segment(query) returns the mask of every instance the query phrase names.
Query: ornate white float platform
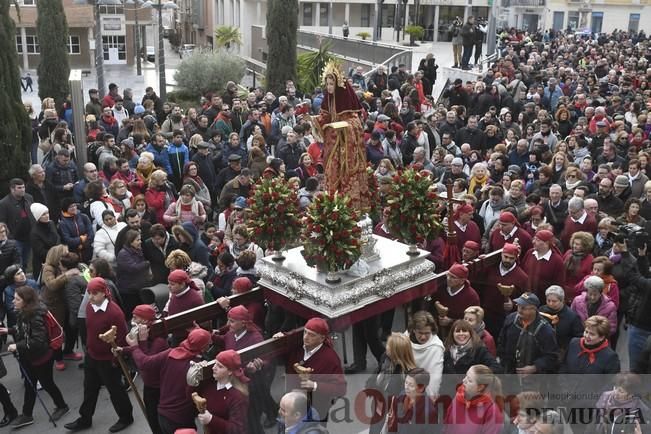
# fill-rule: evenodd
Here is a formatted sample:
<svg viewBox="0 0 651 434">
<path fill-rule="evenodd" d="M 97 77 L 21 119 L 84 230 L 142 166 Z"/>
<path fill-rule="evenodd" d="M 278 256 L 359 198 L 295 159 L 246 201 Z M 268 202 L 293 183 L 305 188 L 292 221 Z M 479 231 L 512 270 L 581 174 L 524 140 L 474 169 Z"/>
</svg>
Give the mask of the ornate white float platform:
<svg viewBox="0 0 651 434">
<path fill-rule="evenodd" d="M 303 247 L 298 247 L 285 252 L 285 261 L 279 262 L 273 261 L 270 256 L 262 259 L 256 266 L 260 274 L 259 286 L 265 288 L 268 295 L 276 294 L 286 301 L 287 309 L 303 316 L 289 305 L 300 305 L 327 318 L 334 319 L 349 315 L 358 310 L 396 295 L 434 279 L 435 265 L 427 259 L 429 252 L 419 249 L 418 255 L 408 256 L 409 245 L 373 235 L 376 242 L 375 250 L 379 258 L 367 264 L 369 273 L 360 277 L 352 275 L 350 271 L 341 273 L 341 281 L 334 284 L 326 283 L 326 272 L 317 272 L 316 268 L 307 265 L 301 253 Z M 271 297 L 277 304 L 279 297 Z"/>
</svg>

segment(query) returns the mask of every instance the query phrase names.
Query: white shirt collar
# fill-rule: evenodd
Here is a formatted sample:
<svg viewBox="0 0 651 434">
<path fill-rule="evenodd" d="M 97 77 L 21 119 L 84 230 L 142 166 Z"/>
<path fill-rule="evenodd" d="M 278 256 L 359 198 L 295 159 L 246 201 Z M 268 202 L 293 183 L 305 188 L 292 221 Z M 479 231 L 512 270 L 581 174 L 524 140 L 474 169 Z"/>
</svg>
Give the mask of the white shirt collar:
<svg viewBox="0 0 651 434">
<path fill-rule="evenodd" d="M 456 219 L 454 222 L 457 227 L 463 232 L 465 232 L 467 228 L 468 225 L 461 225 Z"/>
<path fill-rule="evenodd" d="M 232 382 L 222 383 L 224 384 L 217 382 L 216 386 L 218 391 L 219 390 L 225 389 L 228 390 L 233 387 L 231 383 Z"/>
<path fill-rule="evenodd" d="M 177 298 L 182 296 L 188 292 L 191 288 L 189 286 L 184 290 L 179 293 L 175 294 L 175 298 L 176 296 Z"/>
<path fill-rule="evenodd" d="M 575 219 L 572 217 L 570 217 L 571 219 L 574 223 L 578 223 L 583 224 L 585 221 L 587 217 L 587 213 L 584 209 L 584 211 L 582 215 L 579 219 Z"/>
<path fill-rule="evenodd" d="M 447 290 L 448 294 L 453 297 L 457 295 L 464 289 L 465 285 L 462 285 L 459 289 L 454 292 L 452 292 L 452 290 L 448 285 Z"/>
<path fill-rule="evenodd" d="M 97 312 L 101 310 L 101 311 L 106 312 L 107 309 L 109 304 L 109 300 L 110 299 L 106 298 L 101 305 L 97 306 L 97 305 L 91 303 L 91 307 L 93 308 L 94 312 Z"/>
<path fill-rule="evenodd" d="M 515 263 L 508 269 L 503 268 L 502 262 L 500 262 L 499 269 L 500 274 L 502 277 L 514 270 L 517 265 L 517 263 Z"/>
<path fill-rule="evenodd" d="M 536 250 L 533 250 L 533 254 L 537 260 L 539 260 L 543 259 L 549 261 L 551 257 L 552 253 L 552 251 L 550 248 L 544 255 L 540 255 Z"/>
<path fill-rule="evenodd" d="M 304 354 L 303 361 L 306 361 L 316 353 L 323 345 L 324 344 L 321 344 L 316 347 L 313 350 L 309 351 L 304 347 Z"/>
<path fill-rule="evenodd" d="M 235 334 L 234 335 L 235 340 L 236 342 L 240 340 L 243 336 L 244 337 L 247 332 L 247 331 L 245 328 L 239 335 Z"/>
<path fill-rule="evenodd" d="M 514 225 L 513 229 L 509 232 L 511 233 L 505 235 L 504 233 L 500 231 L 500 233 L 503 237 L 506 241 L 507 240 L 513 237 L 517 231 L 518 227 L 517 225 Z"/>
</svg>

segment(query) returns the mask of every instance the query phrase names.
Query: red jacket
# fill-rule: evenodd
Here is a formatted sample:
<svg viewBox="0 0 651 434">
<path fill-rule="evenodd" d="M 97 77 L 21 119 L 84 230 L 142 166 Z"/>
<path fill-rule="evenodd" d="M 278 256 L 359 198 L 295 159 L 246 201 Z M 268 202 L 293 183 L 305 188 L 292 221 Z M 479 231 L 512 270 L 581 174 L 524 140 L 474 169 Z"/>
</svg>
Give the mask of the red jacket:
<svg viewBox="0 0 651 434">
<path fill-rule="evenodd" d="M 465 391 L 463 384 L 457 390 L 456 395 L 447 410 L 444 421 L 444 428 L 443 432 L 446 434 L 498 434 L 503 430 L 504 414 L 499 405 L 488 395 L 483 394 L 467 400 L 464 395 Z"/>
</svg>

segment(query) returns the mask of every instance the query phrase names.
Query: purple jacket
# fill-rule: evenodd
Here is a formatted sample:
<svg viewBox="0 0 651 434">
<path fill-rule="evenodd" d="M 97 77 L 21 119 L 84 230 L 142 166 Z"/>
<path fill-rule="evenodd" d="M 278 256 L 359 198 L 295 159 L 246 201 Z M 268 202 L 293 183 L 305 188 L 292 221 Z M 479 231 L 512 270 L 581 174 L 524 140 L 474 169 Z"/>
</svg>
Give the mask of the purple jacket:
<svg viewBox="0 0 651 434">
<path fill-rule="evenodd" d="M 610 321 L 610 334 L 613 335 L 617 328 L 617 308 L 613 301 L 603 294 L 602 297 L 601 302 L 597 310 L 596 315 L 604 316 Z M 577 314 L 583 323 L 588 317 L 588 309 L 587 292 L 584 291 L 572 301 L 571 308 Z"/>
</svg>

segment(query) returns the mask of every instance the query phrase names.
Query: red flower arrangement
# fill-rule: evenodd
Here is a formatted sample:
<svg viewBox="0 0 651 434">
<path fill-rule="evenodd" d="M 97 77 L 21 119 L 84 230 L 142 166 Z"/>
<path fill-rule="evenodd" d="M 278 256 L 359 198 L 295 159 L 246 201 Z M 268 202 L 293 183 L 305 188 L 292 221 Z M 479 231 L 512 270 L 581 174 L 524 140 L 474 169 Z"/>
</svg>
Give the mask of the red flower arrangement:
<svg viewBox="0 0 651 434">
<path fill-rule="evenodd" d="M 362 253 L 360 240 L 361 230 L 357 225 L 358 216 L 350 206 L 350 198 L 337 192 L 331 193 L 327 192 L 316 197 L 308 209 L 305 218 L 303 233 L 303 244 L 304 248 L 302 252 L 308 266 L 316 266 L 319 271 L 326 271 L 333 272 L 349 268 L 358 260 Z"/>
<path fill-rule="evenodd" d="M 298 201 L 296 192 L 284 179 L 276 177 L 271 179 L 262 179 L 256 184 L 251 187 L 251 196 L 248 200 L 249 212 L 247 225 L 252 233 L 252 236 L 256 243 L 266 249 L 278 251 L 295 242 L 299 235 L 299 217 Z"/>
<path fill-rule="evenodd" d="M 437 206 L 437 193 L 431 189 L 432 183 L 430 177 L 411 169 L 407 169 L 393 176 L 393 183 L 387 197 L 387 203 L 390 209 L 388 220 L 388 225 L 391 233 L 402 242 L 413 245 L 434 237 L 442 226 L 436 214 Z"/>
</svg>

